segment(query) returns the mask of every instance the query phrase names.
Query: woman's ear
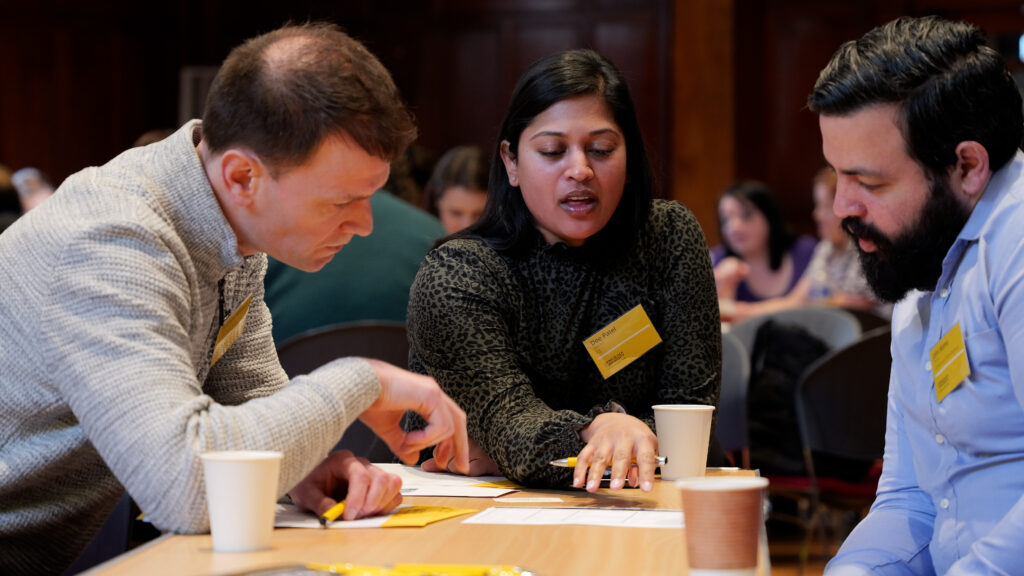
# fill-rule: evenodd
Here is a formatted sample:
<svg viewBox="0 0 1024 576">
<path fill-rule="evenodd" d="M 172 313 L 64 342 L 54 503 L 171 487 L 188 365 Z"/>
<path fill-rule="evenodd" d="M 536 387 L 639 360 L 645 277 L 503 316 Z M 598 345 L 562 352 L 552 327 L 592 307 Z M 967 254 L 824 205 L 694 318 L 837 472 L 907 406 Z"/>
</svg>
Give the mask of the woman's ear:
<svg viewBox="0 0 1024 576">
<path fill-rule="evenodd" d="M 955 152 L 957 157 L 957 161 L 952 170 L 950 183 L 954 190 L 960 190 L 967 195 L 972 203 L 978 199 L 987 186 L 991 174 L 987 149 L 981 144 L 975 141 L 964 141 L 957 145 Z"/>
<path fill-rule="evenodd" d="M 518 170 L 516 156 L 511 150 L 509 141 L 503 140 L 500 146 L 500 154 L 508 175 L 510 185 L 514 187 L 518 187 Z"/>
</svg>

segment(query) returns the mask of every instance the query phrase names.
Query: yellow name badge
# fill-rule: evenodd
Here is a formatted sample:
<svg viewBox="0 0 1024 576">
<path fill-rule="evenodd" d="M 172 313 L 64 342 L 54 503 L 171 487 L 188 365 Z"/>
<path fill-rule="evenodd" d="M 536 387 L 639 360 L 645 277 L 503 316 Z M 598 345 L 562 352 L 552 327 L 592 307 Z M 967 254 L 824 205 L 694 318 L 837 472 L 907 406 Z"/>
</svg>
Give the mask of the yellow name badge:
<svg viewBox="0 0 1024 576">
<path fill-rule="evenodd" d="M 662 341 L 641 305 L 638 305 L 615 320 L 607 326 L 586 339 L 583 343 L 602 375 L 606 379 L 623 369 Z"/>
<path fill-rule="evenodd" d="M 967 353 L 959 323 L 957 323 L 940 340 L 930 351 L 930 357 L 937 400 L 939 403 L 969 375 L 970 371 Z"/>
<path fill-rule="evenodd" d="M 229 317 L 219 330 L 214 348 L 211 364 L 212 367 L 227 351 L 231 347 L 241 334 L 247 314 L 253 296 L 249 296 Z"/>
</svg>

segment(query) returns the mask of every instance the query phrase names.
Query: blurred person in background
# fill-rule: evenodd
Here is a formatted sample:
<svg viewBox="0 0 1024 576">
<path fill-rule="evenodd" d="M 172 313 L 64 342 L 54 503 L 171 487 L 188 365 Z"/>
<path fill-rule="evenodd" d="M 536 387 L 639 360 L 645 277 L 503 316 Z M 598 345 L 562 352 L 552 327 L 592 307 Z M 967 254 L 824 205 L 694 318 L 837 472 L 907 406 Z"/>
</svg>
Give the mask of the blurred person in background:
<svg viewBox="0 0 1024 576">
<path fill-rule="evenodd" d="M 720 245 L 710 250 L 723 320 L 731 320 L 733 302 L 753 302 L 785 296 L 793 290 L 801 278 L 809 263 L 816 244 L 815 240 L 808 236 L 794 236 L 784 219 L 773 192 L 763 183 L 751 180 L 734 183 L 722 192 L 718 206 Z"/>
<path fill-rule="evenodd" d="M 11 176 L 11 183 L 17 192 L 23 212 L 27 212 L 41 204 L 54 193 L 54 188 L 48 177 L 35 167 L 25 167 L 14 172 Z"/>
<path fill-rule="evenodd" d="M 886 318 L 891 314 L 891 305 L 879 302 L 865 280 L 858 258 L 858 253 L 849 237 L 842 228 L 840 219 L 834 214 L 833 209 L 837 178 L 833 169 L 827 166 L 820 169 L 814 177 L 812 190 L 814 205 L 812 214 L 820 239 L 814 249 L 810 262 L 796 286 L 786 295 L 754 302 L 734 301 L 729 311 L 730 321 L 738 321 L 761 314 L 813 304 L 819 304 L 873 311 Z"/>
<path fill-rule="evenodd" d="M 22 210 L 20 200 L 11 182 L 11 170 L 6 166 L 0 163 L 0 234 L 21 215 Z"/>
<path fill-rule="evenodd" d="M 477 146 L 458 146 L 447 151 L 438 162 L 424 190 L 424 209 L 439 218 L 447 233 L 452 234 L 465 228 L 477 221 L 483 212 L 486 201 L 488 178 L 490 167 L 486 157 Z"/>
<path fill-rule="evenodd" d="M 175 130 L 171 128 L 160 128 L 146 131 L 135 140 L 132 145 L 134 147 L 144 146 L 150 144 L 163 140 L 175 132 Z"/>
</svg>

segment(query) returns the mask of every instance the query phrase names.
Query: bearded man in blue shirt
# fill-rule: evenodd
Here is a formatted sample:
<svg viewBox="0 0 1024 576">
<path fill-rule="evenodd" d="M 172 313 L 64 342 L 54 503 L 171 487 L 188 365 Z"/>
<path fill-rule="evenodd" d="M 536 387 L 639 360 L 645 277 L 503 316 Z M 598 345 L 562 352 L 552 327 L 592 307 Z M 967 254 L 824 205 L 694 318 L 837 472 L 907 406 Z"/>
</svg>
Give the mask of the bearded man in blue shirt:
<svg viewBox="0 0 1024 576">
<path fill-rule="evenodd" d="M 968 24 L 932 18 L 900 18 L 843 45 L 821 73 L 808 102 L 811 110 L 819 114 L 824 156 L 838 174 L 838 188 L 833 207 L 857 245 L 866 277 L 879 298 L 894 302 L 892 358 L 884 466 L 875 503 L 829 565 L 826 574 L 1024 574 L 1024 352 L 1024 319 L 1024 157 L 1019 150 L 1023 126 L 1021 96 L 1000 55 L 987 45 L 985 32 Z"/>
</svg>

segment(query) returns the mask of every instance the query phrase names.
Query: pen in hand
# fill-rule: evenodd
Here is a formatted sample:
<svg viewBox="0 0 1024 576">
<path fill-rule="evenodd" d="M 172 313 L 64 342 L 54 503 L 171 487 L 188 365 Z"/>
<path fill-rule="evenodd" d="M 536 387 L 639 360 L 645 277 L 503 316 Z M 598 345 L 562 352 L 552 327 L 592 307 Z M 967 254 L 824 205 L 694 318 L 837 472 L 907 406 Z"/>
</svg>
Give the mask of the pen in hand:
<svg viewBox="0 0 1024 576">
<path fill-rule="evenodd" d="M 551 460 L 550 465 L 560 467 L 567 467 L 572 468 L 576 467 L 577 457 L 569 457 L 552 461 Z M 655 459 L 655 466 L 664 466 L 667 462 L 667 457 L 661 456 L 657 456 Z M 636 464 L 636 460 L 635 458 L 630 461 L 634 464 Z"/>
<path fill-rule="evenodd" d="M 328 523 L 334 521 L 344 513 L 345 507 L 345 501 L 343 500 L 330 508 L 322 515 L 318 519 L 322 528 L 326 528 Z"/>
</svg>

